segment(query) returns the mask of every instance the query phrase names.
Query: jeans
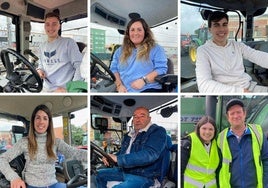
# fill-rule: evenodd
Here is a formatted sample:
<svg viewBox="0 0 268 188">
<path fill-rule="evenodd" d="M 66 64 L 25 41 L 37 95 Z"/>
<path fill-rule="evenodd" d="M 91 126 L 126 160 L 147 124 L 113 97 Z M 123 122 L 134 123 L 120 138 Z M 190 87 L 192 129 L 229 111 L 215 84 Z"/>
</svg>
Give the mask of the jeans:
<svg viewBox="0 0 268 188">
<path fill-rule="evenodd" d="M 164 92 L 163 89 L 147 88 L 149 89 L 146 89 L 140 92 L 143 92 L 141 93 L 154 92 Z"/>
<path fill-rule="evenodd" d="M 66 188 L 66 184 L 64 183 L 57 183 L 49 186 L 41 187 L 39 187 L 27 185 L 27 188 Z"/>
<path fill-rule="evenodd" d="M 97 188 L 106 188 L 106 185 L 108 181 L 120 181 L 121 183 L 117 185 L 113 186 L 113 188 L 147 188 L 153 185 L 154 183 L 155 182 L 151 179 L 144 177 L 136 175 L 128 174 L 124 173 L 122 169 L 118 168 L 107 168 L 105 169 L 100 169 L 98 172 L 97 177 L 96 175 Z"/>
</svg>

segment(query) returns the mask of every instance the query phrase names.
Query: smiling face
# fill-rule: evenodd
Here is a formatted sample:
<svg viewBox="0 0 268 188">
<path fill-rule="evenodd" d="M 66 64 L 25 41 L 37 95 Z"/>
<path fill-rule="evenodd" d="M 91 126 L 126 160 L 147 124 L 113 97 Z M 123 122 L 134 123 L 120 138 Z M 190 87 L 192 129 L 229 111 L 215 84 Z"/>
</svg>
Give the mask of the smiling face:
<svg viewBox="0 0 268 188">
<path fill-rule="evenodd" d="M 134 22 L 130 27 L 129 30 L 129 36 L 132 43 L 137 47 L 141 44 L 144 39 L 145 35 L 145 31 L 141 22 L 139 21 Z"/>
<path fill-rule="evenodd" d="M 58 32 L 60 29 L 60 23 L 57 17 L 48 17 L 47 19 L 46 17 L 45 24 L 45 31 L 49 39 L 49 41 L 56 39 L 59 35 L 58 36 Z"/>
<path fill-rule="evenodd" d="M 210 143 L 213 138 L 215 134 L 215 129 L 213 125 L 210 123 L 208 122 L 204 124 L 200 127 L 200 137 L 203 141 L 205 143 Z"/>
<path fill-rule="evenodd" d="M 48 116 L 44 111 L 41 110 L 37 111 L 37 112 L 34 119 L 34 128 L 37 133 L 41 134 L 46 132 L 48 128 L 49 124 L 49 118 Z"/>
<path fill-rule="evenodd" d="M 149 114 L 148 110 L 147 110 L 144 108 L 140 108 L 136 109 L 133 115 L 133 121 L 134 129 L 137 131 L 144 128 L 150 123 L 151 119 L 150 115 Z"/>
<path fill-rule="evenodd" d="M 216 22 L 214 21 L 211 22 L 211 27 L 209 29 L 212 35 L 212 38 L 213 42 L 220 46 L 225 46 L 227 43 L 227 39 L 229 34 L 228 21 L 226 18 L 222 18 L 222 19 Z"/>
<path fill-rule="evenodd" d="M 227 118 L 232 128 L 235 129 L 240 128 L 245 126 L 245 122 L 246 114 L 245 110 L 239 105 L 235 105 L 231 107 L 230 107 L 227 113 Z"/>
</svg>

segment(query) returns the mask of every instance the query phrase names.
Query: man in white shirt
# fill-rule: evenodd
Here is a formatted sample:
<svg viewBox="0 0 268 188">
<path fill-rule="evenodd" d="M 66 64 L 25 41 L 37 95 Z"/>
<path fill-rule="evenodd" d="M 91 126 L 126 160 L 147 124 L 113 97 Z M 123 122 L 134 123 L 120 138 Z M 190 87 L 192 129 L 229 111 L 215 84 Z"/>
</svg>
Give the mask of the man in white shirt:
<svg viewBox="0 0 268 188">
<path fill-rule="evenodd" d="M 196 75 L 199 92 L 204 93 L 232 93 L 255 92 L 268 92 L 268 87 L 257 85 L 245 71 L 243 60 L 244 58 L 264 68 L 268 68 L 268 62 L 265 61 L 268 59 L 268 53 L 256 50 L 244 44 L 244 43 L 228 40 L 229 31 L 228 24 L 228 16 L 225 12 L 215 11 L 208 16 L 208 26 L 213 38 L 207 41 L 204 45 L 200 46 L 197 50 Z"/>
</svg>

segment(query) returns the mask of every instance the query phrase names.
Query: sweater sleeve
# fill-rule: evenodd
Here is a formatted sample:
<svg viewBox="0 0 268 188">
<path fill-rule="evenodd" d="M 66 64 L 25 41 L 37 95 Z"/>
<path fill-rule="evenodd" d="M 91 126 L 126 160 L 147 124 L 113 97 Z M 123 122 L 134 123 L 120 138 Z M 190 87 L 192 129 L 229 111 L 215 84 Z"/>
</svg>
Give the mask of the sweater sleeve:
<svg viewBox="0 0 268 188">
<path fill-rule="evenodd" d="M 210 92 L 219 93 L 230 93 L 241 92 L 241 93 L 245 90 L 242 88 L 230 85 L 224 84 L 213 79 L 211 67 L 209 60 L 209 59 L 203 48 L 199 47 L 197 50 L 196 72 L 197 83 L 198 87 L 200 93 L 206 93 Z"/>
<path fill-rule="evenodd" d="M 80 72 L 80 67 L 82 60 L 82 55 L 79 50 L 78 46 L 74 40 L 73 39 L 69 39 L 68 50 L 69 57 L 73 66 L 74 70 L 75 68 L 74 78 L 73 76 L 73 81 L 79 80 L 83 80 L 82 79 Z"/>
<path fill-rule="evenodd" d="M 167 72 L 167 57 L 166 57 L 164 49 L 159 45 L 156 45 L 152 51 L 151 58 L 152 62 L 153 60 L 154 68 L 154 72 L 155 70 L 158 74 L 159 75 L 168 73 Z"/>
<path fill-rule="evenodd" d="M 114 73 L 118 73 L 119 72 L 118 67 L 117 69 L 120 60 L 120 56 L 122 51 L 122 47 L 119 47 L 115 52 L 113 56 L 113 58 L 110 66 L 110 70 Z"/>
<path fill-rule="evenodd" d="M 263 51 L 255 50 L 255 49 L 250 47 L 243 43 L 239 43 L 240 47 L 242 51 L 243 57 L 244 58 L 264 68 L 268 68 L 268 64 L 267 61 L 268 57 L 268 53 Z"/>
<path fill-rule="evenodd" d="M 0 155 L 0 170 L 4 175 L 7 180 L 11 181 L 15 179 L 20 178 L 20 177 L 11 167 L 9 163 L 10 162 L 18 156 L 23 153 L 25 147 L 27 147 L 27 140 L 23 138 L 20 141 L 13 145 L 13 147 L 7 150 L 7 151 Z"/>
<path fill-rule="evenodd" d="M 65 158 L 67 159 L 72 158 L 70 159 L 75 159 L 80 160 L 84 162 L 87 162 L 87 150 L 78 149 L 69 145 L 62 140 L 60 139 L 56 139 L 57 150 L 64 155 Z"/>
</svg>

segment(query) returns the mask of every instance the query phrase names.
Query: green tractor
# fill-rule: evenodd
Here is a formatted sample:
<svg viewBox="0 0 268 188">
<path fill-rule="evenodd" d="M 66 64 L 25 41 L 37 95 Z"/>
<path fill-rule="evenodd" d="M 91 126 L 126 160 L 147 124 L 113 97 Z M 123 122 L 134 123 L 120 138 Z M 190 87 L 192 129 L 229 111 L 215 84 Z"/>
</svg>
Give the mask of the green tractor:
<svg viewBox="0 0 268 188">
<path fill-rule="evenodd" d="M 211 36 L 209 32 L 208 27 L 202 27 L 200 28 L 196 30 L 195 29 L 195 33 L 196 34 L 192 35 L 191 45 L 190 43 L 189 51 L 189 55 L 191 62 L 191 63 L 195 64 L 196 62 L 197 48 L 205 43 L 210 37 Z"/>
<path fill-rule="evenodd" d="M 194 131 L 196 123 L 200 120 L 203 115 L 209 115 L 214 118 L 217 126 L 218 132 L 229 126 L 226 116 L 226 104 L 230 99 L 235 98 L 239 98 L 244 102 L 247 113 L 246 122 L 248 123 L 261 125 L 264 133 L 268 136 L 268 96 L 264 95 L 263 96 L 257 95 L 247 95 L 243 96 L 237 95 L 238 96 L 233 95 L 227 96 L 226 95 L 222 96 L 213 96 L 208 95 L 204 96 L 195 96 L 189 97 L 189 96 L 181 98 L 181 128 L 180 126 L 181 133 L 181 137 L 183 137 Z"/>
</svg>

